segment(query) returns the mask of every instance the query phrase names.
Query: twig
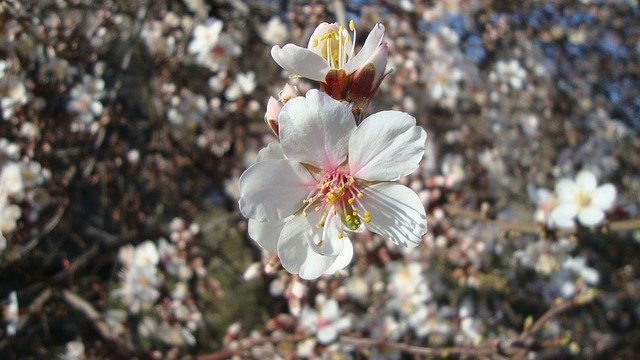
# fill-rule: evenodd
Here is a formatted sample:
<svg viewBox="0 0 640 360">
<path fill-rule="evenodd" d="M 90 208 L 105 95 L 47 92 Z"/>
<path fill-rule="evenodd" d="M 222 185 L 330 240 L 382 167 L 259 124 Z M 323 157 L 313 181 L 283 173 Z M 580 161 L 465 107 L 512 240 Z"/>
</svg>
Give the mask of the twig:
<svg viewBox="0 0 640 360">
<path fill-rule="evenodd" d="M 452 216 L 463 217 L 482 222 L 493 224 L 501 230 L 505 232 L 510 232 L 530 234 L 538 234 L 545 233 L 547 229 L 542 224 L 526 223 L 521 223 L 504 220 L 493 220 L 478 212 L 471 209 L 454 206 L 445 206 L 445 210 Z M 602 231 L 628 231 L 640 229 L 640 218 L 621 220 L 613 221 L 606 223 L 602 226 Z M 568 236 L 579 232 L 575 229 L 557 229 L 554 234 L 564 236 Z"/>
<path fill-rule="evenodd" d="M 222 350 L 214 353 L 203 355 L 197 357 L 198 360 L 221 360 L 230 358 L 235 355 L 240 354 L 256 346 L 268 343 L 277 344 L 275 343 L 294 342 L 299 342 L 307 338 L 308 336 L 301 334 L 296 334 L 292 335 L 272 335 L 272 336 L 254 339 L 245 339 L 244 341 L 240 341 L 240 344 L 237 348 L 233 349 Z"/>
<path fill-rule="evenodd" d="M 436 356 L 440 357 L 457 356 L 474 357 L 472 358 L 486 357 L 497 353 L 500 341 L 492 341 L 480 347 L 459 347 L 437 348 L 422 347 L 403 343 L 389 342 L 383 340 L 348 336 L 341 336 L 340 341 L 358 348 L 374 347 L 382 349 L 386 349 L 397 350 L 409 354 L 427 356 Z"/>
<path fill-rule="evenodd" d="M 63 290 L 63 298 L 70 306 L 84 315 L 91 322 L 94 327 L 103 338 L 110 341 L 118 346 L 120 351 L 126 349 L 127 352 L 133 352 L 129 345 L 116 335 L 112 333 L 108 326 L 102 319 L 101 315 L 93 306 L 93 305 L 76 294 L 68 290 Z"/>
</svg>

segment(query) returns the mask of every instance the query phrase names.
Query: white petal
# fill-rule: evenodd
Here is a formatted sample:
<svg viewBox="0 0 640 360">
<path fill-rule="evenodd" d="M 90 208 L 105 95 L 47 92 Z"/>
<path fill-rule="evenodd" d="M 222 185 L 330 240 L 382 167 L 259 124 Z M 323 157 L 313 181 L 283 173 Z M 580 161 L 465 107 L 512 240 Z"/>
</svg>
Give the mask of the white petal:
<svg viewBox="0 0 640 360">
<path fill-rule="evenodd" d="M 315 279 L 326 273 L 328 268 L 330 268 L 331 264 L 335 262 L 336 256 L 327 256 L 321 255 L 316 252 L 309 247 L 307 247 L 307 256 L 305 260 L 299 270 L 299 275 L 302 279 L 309 280 Z"/>
<path fill-rule="evenodd" d="M 604 220 L 605 215 L 603 211 L 599 208 L 594 206 L 590 206 L 579 210 L 578 215 L 578 219 L 580 223 L 586 226 L 592 226 L 596 225 L 600 223 Z"/>
<path fill-rule="evenodd" d="M 320 315 L 323 319 L 328 320 L 333 320 L 338 318 L 340 314 L 339 309 L 339 307 L 337 301 L 333 299 L 330 299 L 325 301 L 322 305 L 320 309 Z"/>
<path fill-rule="evenodd" d="M 353 133 L 349 141 L 349 166 L 352 175 L 356 178 L 372 181 L 392 181 L 409 174 L 416 170 L 425 150 L 426 132 L 420 127 L 416 125 L 416 119 L 405 113 L 397 111 L 382 111 L 367 117 Z"/>
<path fill-rule="evenodd" d="M 385 29 L 382 24 L 378 23 L 374 27 L 367 37 L 363 46 L 357 54 L 349 61 L 344 65 L 344 69 L 347 74 L 351 73 L 361 67 L 373 54 L 380 45 L 382 41 L 384 34 Z"/>
<path fill-rule="evenodd" d="M 277 142 L 273 142 L 268 144 L 265 148 L 261 149 L 257 155 L 256 162 L 259 162 L 267 160 L 278 160 L 285 159 L 285 157 L 281 144 Z"/>
<path fill-rule="evenodd" d="M 307 220 L 302 216 L 298 215 L 292 217 L 284 226 L 280 235 L 277 246 L 277 253 L 284 268 L 292 274 L 297 274 L 307 258 L 308 246 L 307 241 L 303 239 L 304 235 L 308 233 L 309 229 Z"/>
<path fill-rule="evenodd" d="M 241 176 L 239 180 L 240 195 L 239 204 L 240 211 L 245 217 L 255 219 L 262 222 L 279 220 L 291 215 L 302 207 L 302 202 L 314 187 L 316 182 L 310 174 L 303 166 L 296 162 L 288 160 L 267 160 L 255 164 L 248 168 Z"/>
<path fill-rule="evenodd" d="M 316 81 L 324 81 L 327 73 L 330 69 L 329 65 L 322 57 L 307 49 L 293 44 L 287 44 L 281 48 L 276 44 L 271 50 L 271 54 L 273 58 L 281 67 L 295 75 L 298 75 Z"/>
<path fill-rule="evenodd" d="M 364 195 L 361 201 L 366 210 L 370 212 L 371 221 L 365 225 L 369 230 L 391 239 L 394 243 L 407 247 L 413 247 L 420 244 L 422 235 L 426 234 L 427 226 L 425 210 L 417 194 L 405 186 L 395 183 L 380 183 L 367 187 L 362 191 Z"/>
<path fill-rule="evenodd" d="M 608 183 L 598 187 L 592 194 L 591 203 L 592 206 L 595 206 L 603 210 L 608 210 L 612 207 L 616 197 L 617 191 L 614 185 Z"/>
<path fill-rule="evenodd" d="M 325 274 L 332 274 L 339 270 L 344 268 L 349 265 L 353 257 L 354 251 L 352 243 L 349 238 L 345 236 L 342 240 L 344 243 L 344 247 L 342 251 L 335 259 L 329 268 L 325 272 Z"/>
<path fill-rule="evenodd" d="M 277 245 L 280 234 L 288 218 L 287 219 L 268 222 L 260 222 L 254 219 L 249 219 L 248 224 L 248 232 L 250 237 L 257 242 L 259 246 L 268 251 L 273 252 L 277 252 Z"/>
<path fill-rule="evenodd" d="M 572 228 L 575 224 L 574 219 L 577 214 L 579 209 L 575 203 L 564 203 L 557 206 L 553 209 L 549 216 L 552 225 L 554 225 L 560 228 Z"/>
<path fill-rule="evenodd" d="M 323 327 L 318 331 L 317 335 L 318 341 L 322 344 L 326 344 L 330 343 L 335 340 L 337 336 L 337 332 L 335 328 L 330 325 L 328 325 Z"/>
<path fill-rule="evenodd" d="M 560 202 L 569 202 L 574 201 L 577 190 L 577 186 L 572 180 L 567 178 L 563 178 L 558 181 L 555 186 L 555 191 L 557 195 Z"/>
<path fill-rule="evenodd" d="M 314 89 L 307 91 L 306 97 L 297 97 L 287 102 L 280 113 L 279 120 L 280 130 L 279 134 L 282 147 L 287 158 L 302 162 L 326 170 L 333 170 L 346 160 L 347 154 L 349 137 L 355 128 L 355 119 L 347 106 Z"/>
<path fill-rule="evenodd" d="M 284 268 L 292 274 L 297 274 L 304 279 L 314 279 L 322 275 L 331 265 L 335 260 L 336 256 L 324 256 L 317 253 L 309 247 L 309 240 L 312 230 L 309 225 L 309 220 L 305 217 L 297 215 L 291 218 L 284 226 L 278 240 L 277 253 Z"/>
<path fill-rule="evenodd" d="M 584 170 L 577 174 L 576 179 L 576 183 L 579 188 L 586 193 L 590 193 L 595 190 L 597 185 L 597 181 L 593 173 L 588 171 Z"/>
</svg>

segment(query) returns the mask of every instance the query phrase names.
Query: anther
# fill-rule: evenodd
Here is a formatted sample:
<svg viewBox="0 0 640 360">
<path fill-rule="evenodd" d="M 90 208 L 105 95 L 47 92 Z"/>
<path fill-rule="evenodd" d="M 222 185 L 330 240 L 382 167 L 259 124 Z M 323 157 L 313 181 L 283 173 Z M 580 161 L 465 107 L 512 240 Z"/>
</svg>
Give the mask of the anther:
<svg viewBox="0 0 640 360">
<path fill-rule="evenodd" d="M 343 237 L 343 235 L 340 231 L 337 235 L 338 239 L 342 239 Z"/>
</svg>

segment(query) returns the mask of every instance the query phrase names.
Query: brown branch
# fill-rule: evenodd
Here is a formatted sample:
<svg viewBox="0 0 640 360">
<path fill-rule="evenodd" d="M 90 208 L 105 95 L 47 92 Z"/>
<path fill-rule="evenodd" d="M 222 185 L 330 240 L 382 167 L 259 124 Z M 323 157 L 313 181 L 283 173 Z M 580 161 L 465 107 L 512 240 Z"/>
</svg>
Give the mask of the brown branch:
<svg viewBox="0 0 640 360">
<path fill-rule="evenodd" d="M 529 223 L 521 223 L 512 221 L 493 219 L 489 218 L 483 214 L 472 209 L 449 205 L 444 207 L 445 211 L 450 215 L 456 217 L 463 217 L 489 224 L 496 226 L 503 232 L 507 232 L 531 234 L 543 234 L 547 230 L 543 224 Z M 640 229 L 640 218 L 633 218 L 635 219 L 619 220 L 613 221 L 606 223 L 601 227 L 602 231 L 627 231 Z M 554 233 L 563 236 L 569 236 L 577 233 L 576 229 L 557 229 Z"/>
<path fill-rule="evenodd" d="M 437 348 L 422 347 L 403 343 L 388 342 L 383 340 L 374 339 L 349 336 L 341 336 L 340 341 L 358 348 L 363 348 L 374 347 L 385 350 L 397 350 L 409 354 L 425 356 L 435 356 L 439 357 L 460 356 L 479 358 L 480 357 L 486 357 L 498 353 L 500 341 L 492 341 L 482 346 L 476 347 L 459 347 Z"/>
<path fill-rule="evenodd" d="M 304 334 L 295 334 L 293 335 L 274 335 L 267 337 L 241 340 L 239 346 L 234 349 L 228 349 L 209 354 L 203 355 L 197 357 L 198 360 L 220 360 L 227 359 L 247 351 L 256 346 L 268 343 L 274 343 L 272 344 L 290 342 L 299 342 L 307 338 L 308 336 Z"/>
</svg>

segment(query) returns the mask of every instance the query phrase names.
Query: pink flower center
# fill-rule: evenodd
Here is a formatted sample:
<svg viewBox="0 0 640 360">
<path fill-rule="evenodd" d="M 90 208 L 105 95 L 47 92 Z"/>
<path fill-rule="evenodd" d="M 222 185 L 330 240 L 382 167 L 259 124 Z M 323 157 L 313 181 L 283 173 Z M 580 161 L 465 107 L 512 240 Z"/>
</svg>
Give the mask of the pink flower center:
<svg viewBox="0 0 640 360">
<path fill-rule="evenodd" d="M 315 225 L 319 228 L 322 228 L 330 211 L 334 215 L 339 215 L 342 222 L 348 230 L 355 231 L 362 225 L 362 220 L 366 223 L 370 222 L 371 218 L 369 211 L 365 210 L 361 200 L 364 196 L 361 190 L 364 186 L 349 174 L 337 171 L 326 172 L 316 186 L 316 187 L 307 199 L 303 200 L 305 206 L 303 210 L 303 215 L 307 217 L 307 209 L 313 206 L 315 211 L 322 213 L 319 222 Z M 342 233 L 337 236 L 342 237 Z"/>
</svg>

